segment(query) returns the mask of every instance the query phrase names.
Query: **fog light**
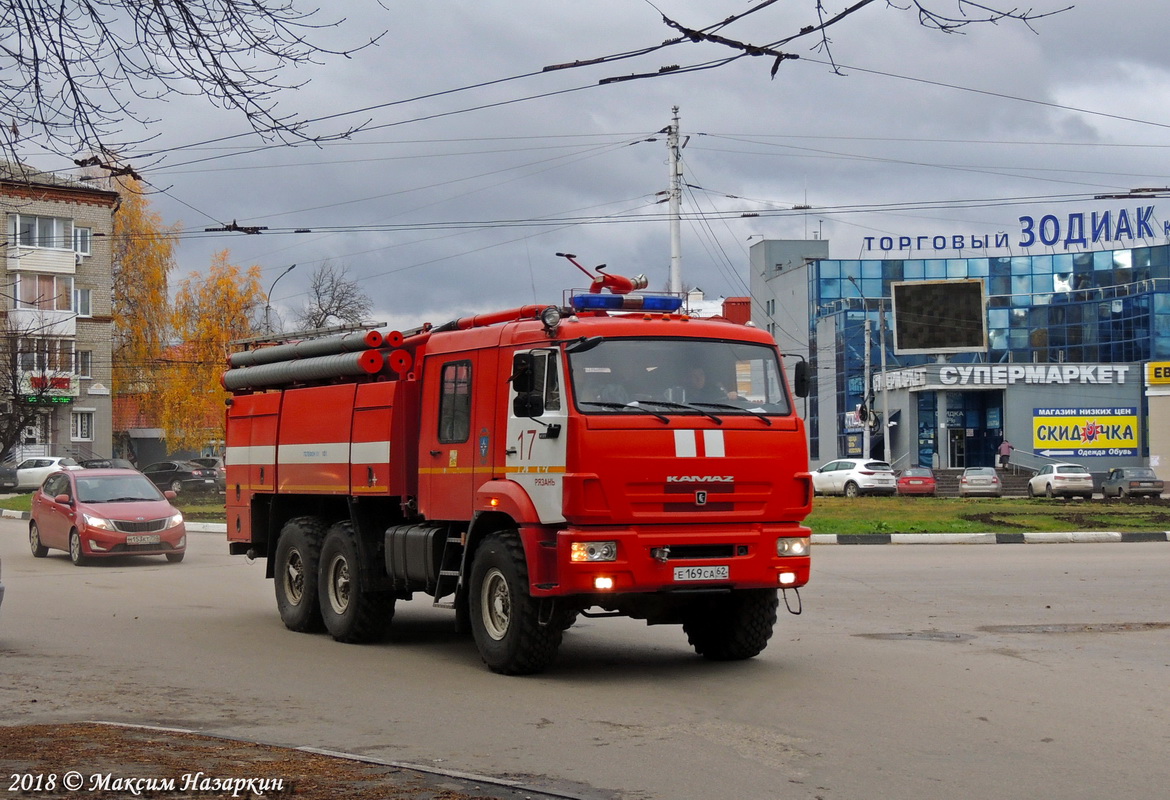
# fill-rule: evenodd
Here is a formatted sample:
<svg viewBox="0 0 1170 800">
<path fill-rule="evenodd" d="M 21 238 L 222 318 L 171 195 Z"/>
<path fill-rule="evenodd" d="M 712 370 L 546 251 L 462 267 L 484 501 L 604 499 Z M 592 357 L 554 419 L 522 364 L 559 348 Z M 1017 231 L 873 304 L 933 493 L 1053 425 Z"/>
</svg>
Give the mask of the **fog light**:
<svg viewBox="0 0 1170 800">
<path fill-rule="evenodd" d="M 777 555 L 782 557 L 789 556 L 805 556 L 809 555 L 810 539 L 807 537 L 798 537 L 794 538 L 778 538 L 776 543 Z"/>
<path fill-rule="evenodd" d="M 92 551 L 96 551 L 103 552 L 108 549 L 100 545 L 94 540 L 90 539 L 88 542 L 89 546 Z"/>
<path fill-rule="evenodd" d="M 602 590 L 611 590 L 614 585 L 614 581 L 612 577 L 596 577 L 594 581 L 595 589 Z"/>
<path fill-rule="evenodd" d="M 607 562 L 616 560 L 617 550 L 617 541 L 599 541 L 595 542 L 571 542 L 570 555 L 571 561 L 576 563 L 587 562 Z"/>
<path fill-rule="evenodd" d="M 797 577 L 795 573 L 791 572 L 783 572 L 778 574 L 778 581 L 781 586 L 788 586 L 796 583 Z"/>
</svg>

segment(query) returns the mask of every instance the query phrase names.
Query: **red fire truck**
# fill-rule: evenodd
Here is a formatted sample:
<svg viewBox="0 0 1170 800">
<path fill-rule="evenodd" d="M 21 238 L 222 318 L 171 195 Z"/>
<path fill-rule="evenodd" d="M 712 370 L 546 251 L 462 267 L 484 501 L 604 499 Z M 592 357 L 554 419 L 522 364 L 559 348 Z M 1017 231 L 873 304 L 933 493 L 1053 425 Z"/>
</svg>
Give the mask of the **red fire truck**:
<svg viewBox="0 0 1170 800">
<path fill-rule="evenodd" d="M 265 558 L 283 623 L 295 632 L 326 630 L 340 642 L 374 641 L 387 631 L 397 602 L 423 592 L 471 632 L 487 667 L 504 674 L 538 673 L 554 660 L 564 632 L 579 616 L 629 616 L 654 624 L 681 624 L 696 652 L 712 660 L 750 659 L 766 646 L 777 617 L 780 590 L 798 589 L 808 581 L 810 530 L 800 524 L 812 507 L 805 432 L 773 338 L 755 327 L 682 315 L 678 297 L 634 293 L 644 282 L 605 274 L 587 291 L 569 292 L 560 305 L 535 305 L 466 318 L 405 333 L 373 331 L 260 347 L 233 354 L 222 382 L 229 391 L 226 440 L 228 537 L 231 553 Z M 808 381 L 802 360 L 794 371 L 797 395 Z"/>
</svg>

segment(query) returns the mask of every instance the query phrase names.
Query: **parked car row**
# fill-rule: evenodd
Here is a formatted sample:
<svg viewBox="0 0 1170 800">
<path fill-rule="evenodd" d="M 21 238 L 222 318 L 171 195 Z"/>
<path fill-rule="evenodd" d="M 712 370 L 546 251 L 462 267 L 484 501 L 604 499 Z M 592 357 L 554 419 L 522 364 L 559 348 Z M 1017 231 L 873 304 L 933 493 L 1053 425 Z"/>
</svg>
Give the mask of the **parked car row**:
<svg viewBox="0 0 1170 800">
<path fill-rule="evenodd" d="M 814 494 L 853 497 L 863 495 L 890 494 L 935 496 L 938 491 L 938 482 L 933 470 L 923 467 L 910 467 L 896 473 L 887 462 L 871 459 L 852 458 L 832 461 L 813 471 L 812 478 Z M 1092 498 L 1094 491 L 1094 479 L 1087 467 L 1078 464 L 1059 463 L 1047 465 L 1028 481 L 1026 491 L 1029 497 L 1075 497 Z M 1100 486 L 1104 498 L 1160 497 L 1165 489 L 1164 482 L 1148 467 L 1112 468 Z M 964 469 L 958 479 L 958 497 L 1002 497 L 1004 493 L 1003 481 L 994 467 L 970 467 Z"/>
<path fill-rule="evenodd" d="M 200 458 L 188 460 L 172 460 L 153 463 L 138 469 L 125 459 L 110 458 L 88 459 L 79 462 L 71 457 L 45 457 L 26 458 L 14 468 L 0 467 L 0 490 L 21 491 L 35 491 L 48 476 L 60 470 L 101 469 L 117 468 L 135 470 L 146 476 L 158 487 L 176 492 L 224 492 L 226 488 L 226 471 L 221 458 Z"/>
</svg>

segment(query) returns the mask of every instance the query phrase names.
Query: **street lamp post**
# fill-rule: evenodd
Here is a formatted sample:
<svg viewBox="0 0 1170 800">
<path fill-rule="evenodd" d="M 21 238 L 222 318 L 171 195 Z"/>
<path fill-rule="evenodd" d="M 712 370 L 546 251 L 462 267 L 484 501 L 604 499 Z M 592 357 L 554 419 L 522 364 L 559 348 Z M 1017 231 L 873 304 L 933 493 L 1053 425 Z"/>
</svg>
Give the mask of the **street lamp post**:
<svg viewBox="0 0 1170 800">
<path fill-rule="evenodd" d="M 281 272 L 273 281 L 266 296 L 265 311 L 264 317 L 265 323 L 265 334 L 271 334 L 272 330 L 270 322 L 270 304 L 271 294 L 279 280 L 293 270 L 297 264 L 293 264 Z"/>
</svg>

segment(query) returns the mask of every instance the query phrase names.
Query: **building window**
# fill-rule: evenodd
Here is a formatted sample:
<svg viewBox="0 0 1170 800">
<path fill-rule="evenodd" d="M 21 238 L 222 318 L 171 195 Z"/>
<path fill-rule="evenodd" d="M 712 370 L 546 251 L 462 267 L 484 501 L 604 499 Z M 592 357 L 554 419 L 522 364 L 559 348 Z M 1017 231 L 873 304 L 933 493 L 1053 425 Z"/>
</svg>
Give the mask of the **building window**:
<svg viewBox="0 0 1170 800">
<path fill-rule="evenodd" d="M 76 253 L 85 256 L 91 255 L 92 233 L 92 228 L 74 227 L 74 233 L 73 248 Z"/>
<path fill-rule="evenodd" d="M 73 278 L 68 276 L 45 274 L 21 273 L 17 275 L 16 297 L 17 309 L 31 309 L 65 311 L 73 311 Z"/>
<path fill-rule="evenodd" d="M 19 356 L 21 369 L 27 372 L 71 372 L 74 366 L 73 340 L 60 338 L 45 338 L 26 342 L 22 342 L 22 350 Z"/>
<path fill-rule="evenodd" d="M 92 351 L 88 350 L 80 350 L 75 352 L 75 364 L 74 371 L 79 377 L 86 378 L 92 377 Z"/>
<path fill-rule="evenodd" d="M 67 218 L 13 214 L 9 216 L 9 235 L 20 247 L 71 250 L 75 248 L 73 221 Z"/>
<path fill-rule="evenodd" d="M 92 317 L 92 289 L 76 289 L 74 295 L 74 307 L 78 317 Z"/>
<path fill-rule="evenodd" d="M 71 437 L 72 441 L 93 441 L 94 411 L 74 411 L 71 415 Z"/>
</svg>

